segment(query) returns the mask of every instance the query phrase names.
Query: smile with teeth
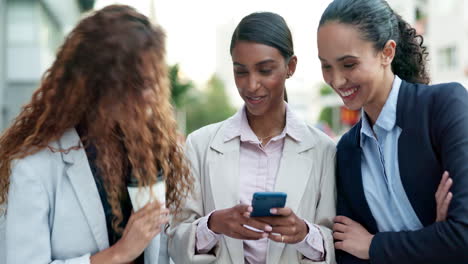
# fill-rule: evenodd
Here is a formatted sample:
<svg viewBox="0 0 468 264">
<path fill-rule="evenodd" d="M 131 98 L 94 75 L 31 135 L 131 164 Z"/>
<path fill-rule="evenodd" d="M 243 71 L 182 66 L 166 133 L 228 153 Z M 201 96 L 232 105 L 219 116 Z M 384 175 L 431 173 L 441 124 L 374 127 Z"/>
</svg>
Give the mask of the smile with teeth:
<svg viewBox="0 0 468 264">
<path fill-rule="evenodd" d="M 354 94 L 358 89 L 359 88 L 355 87 L 353 88 L 342 90 L 338 90 L 341 96 L 344 97 L 348 97 Z"/>
</svg>

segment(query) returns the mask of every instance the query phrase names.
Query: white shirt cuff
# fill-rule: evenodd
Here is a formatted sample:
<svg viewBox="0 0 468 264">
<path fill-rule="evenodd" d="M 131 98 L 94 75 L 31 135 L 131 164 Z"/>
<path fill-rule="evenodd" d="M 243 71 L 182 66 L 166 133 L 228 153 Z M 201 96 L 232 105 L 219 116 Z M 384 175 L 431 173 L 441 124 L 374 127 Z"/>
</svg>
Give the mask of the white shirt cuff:
<svg viewBox="0 0 468 264">
<path fill-rule="evenodd" d="M 305 238 L 302 241 L 292 245 L 294 248 L 307 258 L 313 261 L 323 261 L 324 259 L 325 253 L 323 237 L 320 230 L 317 226 L 310 223 L 304 219 L 304 222 L 308 225 L 309 231 Z"/>
<path fill-rule="evenodd" d="M 212 250 L 215 247 L 222 235 L 214 233 L 213 231 L 208 228 L 208 222 L 209 218 L 214 211 L 212 211 L 206 216 L 202 217 L 197 226 L 196 233 L 196 252 L 200 254 L 205 254 Z"/>
</svg>

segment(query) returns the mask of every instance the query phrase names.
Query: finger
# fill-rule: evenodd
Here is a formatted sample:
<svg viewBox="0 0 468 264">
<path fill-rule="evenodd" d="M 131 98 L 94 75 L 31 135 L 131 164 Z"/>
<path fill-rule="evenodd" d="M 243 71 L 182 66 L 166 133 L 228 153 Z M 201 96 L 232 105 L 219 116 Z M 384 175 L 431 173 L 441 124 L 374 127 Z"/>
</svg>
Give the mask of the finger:
<svg viewBox="0 0 468 264">
<path fill-rule="evenodd" d="M 447 181 L 449 175 L 447 171 L 445 171 L 442 176 L 441 180 L 438 186 L 436 193 L 436 200 L 439 200 L 440 194 L 442 187 L 443 186 L 444 186 L 446 181 Z"/>
<path fill-rule="evenodd" d="M 273 227 L 272 231 L 269 233 L 274 234 L 279 234 L 293 236 L 297 234 L 298 229 L 294 226 L 282 226 L 278 227 Z"/>
<path fill-rule="evenodd" d="M 283 207 L 285 208 L 272 208 L 270 209 L 270 213 L 274 215 L 287 216 L 288 216 L 294 213 L 293 212 L 292 209 L 288 207 Z"/>
<path fill-rule="evenodd" d="M 334 220 L 335 223 L 341 223 L 345 225 L 351 225 L 356 224 L 356 222 L 349 218 L 345 216 L 336 216 Z"/>
<path fill-rule="evenodd" d="M 444 200 L 447 195 L 453 183 L 453 180 L 450 178 L 448 178 L 445 183 L 443 187 L 442 186 L 442 191 L 441 195 Z"/>
<path fill-rule="evenodd" d="M 451 192 L 449 192 L 439 208 L 438 209 L 438 215 L 437 220 L 438 222 L 446 220 L 448 212 L 448 208 L 452 199 L 453 195 Z"/>
<path fill-rule="evenodd" d="M 274 216 L 270 217 L 256 217 L 252 218 L 260 222 L 265 223 L 271 226 L 280 226 L 289 225 L 286 221 L 287 217 L 279 216 Z"/>
<path fill-rule="evenodd" d="M 254 231 L 242 226 L 240 226 L 240 228 L 236 230 L 234 230 L 234 233 L 236 233 L 241 236 L 241 239 L 248 240 L 256 240 L 268 237 L 268 233 L 262 232 L 258 232 Z"/>
<path fill-rule="evenodd" d="M 335 248 L 340 250 L 344 250 L 343 243 L 342 241 L 338 241 L 333 244 L 335 244 Z"/>
<path fill-rule="evenodd" d="M 262 222 L 258 221 L 253 218 L 247 218 L 243 224 L 247 225 L 254 228 L 268 232 L 269 232 L 272 230 L 272 226 L 269 225 Z"/>
<path fill-rule="evenodd" d="M 282 234 L 273 234 L 271 233 L 268 237 L 269 239 L 279 243 L 283 243 L 288 244 L 293 242 L 293 236 L 290 236 Z"/>
<path fill-rule="evenodd" d="M 339 223 L 335 223 L 333 226 L 333 230 L 334 232 L 338 232 L 345 233 L 349 231 L 349 226 Z"/>
<path fill-rule="evenodd" d="M 251 213 L 253 210 L 252 206 L 244 204 L 239 204 L 233 207 L 233 208 L 239 212 L 241 214 L 242 214 L 246 212 Z"/>
<path fill-rule="evenodd" d="M 345 233 L 337 232 L 333 232 L 333 238 L 337 240 L 344 240 L 346 239 L 346 235 Z"/>
</svg>

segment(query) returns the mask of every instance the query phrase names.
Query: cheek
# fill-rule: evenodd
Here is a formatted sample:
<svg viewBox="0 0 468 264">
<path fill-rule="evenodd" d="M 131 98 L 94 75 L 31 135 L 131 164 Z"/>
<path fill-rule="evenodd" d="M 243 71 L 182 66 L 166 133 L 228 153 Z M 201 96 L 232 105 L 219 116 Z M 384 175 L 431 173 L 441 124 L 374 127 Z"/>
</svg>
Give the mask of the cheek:
<svg viewBox="0 0 468 264">
<path fill-rule="evenodd" d="M 325 82 L 326 83 L 330 86 L 332 85 L 330 85 L 331 81 L 331 73 L 327 71 L 323 70 L 322 71 L 322 75 Z"/>
</svg>

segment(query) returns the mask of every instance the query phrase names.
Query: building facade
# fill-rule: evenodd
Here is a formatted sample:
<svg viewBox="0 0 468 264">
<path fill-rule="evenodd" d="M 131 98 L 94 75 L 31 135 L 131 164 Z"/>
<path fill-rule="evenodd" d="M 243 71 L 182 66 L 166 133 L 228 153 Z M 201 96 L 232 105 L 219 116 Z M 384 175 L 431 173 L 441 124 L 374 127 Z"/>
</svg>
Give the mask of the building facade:
<svg viewBox="0 0 468 264">
<path fill-rule="evenodd" d="M 0 0 L 0 120 L 0 131 L 8 127 L 19 112 L 21 107 L 30 100 L 32 94 L 38 87 L 43 74 L 52 63 L 56 53 L 65 36 L 79 20 L 83 12 L 92 8 L 94 1 L 86 0 Z"/>
</svg>

